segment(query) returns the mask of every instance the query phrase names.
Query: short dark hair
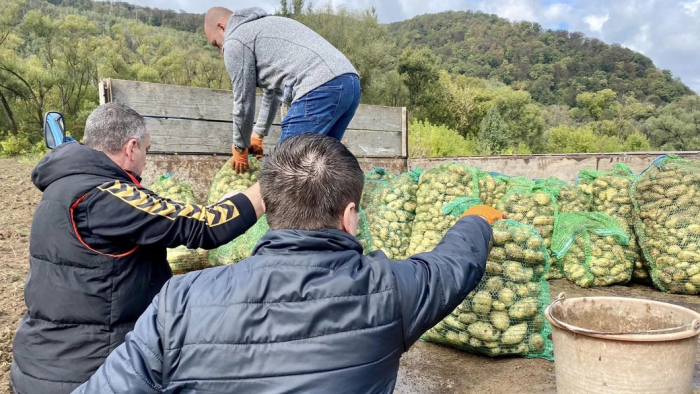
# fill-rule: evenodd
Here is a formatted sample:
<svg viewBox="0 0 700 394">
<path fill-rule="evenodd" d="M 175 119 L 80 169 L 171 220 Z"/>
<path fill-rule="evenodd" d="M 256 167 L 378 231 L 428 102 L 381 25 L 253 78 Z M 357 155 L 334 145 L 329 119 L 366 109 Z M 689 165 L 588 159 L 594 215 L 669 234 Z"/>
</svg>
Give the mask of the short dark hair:
<svg viewBox="0 0 700 394">
<path fill-rule="evenodd" d="M 364 175 L 356 158 L 342 143 L 333 138 L 317 134 L 307 133 L 292 137 L 282 142 L 272 154 L 264 160 L 260 176 L 261 194 L 266 207 L 267 221 L 271 229 L 317 230 L 340 227 L 341 217 L 347 205 L 353 202 L 359 207 L 364 181 Z"/>
<path fill-rule="evenodd" d="M 145 121 L 141 115 L 130 107 L 120 103 L 113 102 L 104 104 L 95 109 L 88 117 L 86 121 L 83 143 L 90 148 L 110 153 L 114 153 L 119 152 L 124 145 L 131 139 L 136 139 L 140 146 L 148 134 Z"/>
</svg>

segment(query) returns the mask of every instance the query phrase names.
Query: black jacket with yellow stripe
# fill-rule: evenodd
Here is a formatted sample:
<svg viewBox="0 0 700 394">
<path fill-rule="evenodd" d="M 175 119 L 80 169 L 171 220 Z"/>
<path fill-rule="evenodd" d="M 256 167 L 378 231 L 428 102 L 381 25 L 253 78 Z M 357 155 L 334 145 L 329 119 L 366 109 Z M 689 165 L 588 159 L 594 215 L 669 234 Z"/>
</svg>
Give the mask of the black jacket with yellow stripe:
<svg viewBox="0 0 700 394">
<path fill-rule="evenodd" d="M 141 186 L 137 177 L 123 170 L 104 154 L 77 143 L 68 143 L 54 150 L 43 158 L 32 174 L 33 183 L 44 193 L 35 212 L 30 235 L 30 269 L 25 286 L 25 299 L 28 311 L 21 320 L 14 342 L 11 385 L 18 394 L 69 393 L 93 374 L 111 351 L 121 344 L 137 319 L 172 274 L 166 259 L 166 248 L 185 245 L 191 248 L 211 249 L 224 244 L 242 234 L 257 221 L 252 203 L 242 194 L 209 207 L 181 203 L 162 198 Z"/>
</svg>

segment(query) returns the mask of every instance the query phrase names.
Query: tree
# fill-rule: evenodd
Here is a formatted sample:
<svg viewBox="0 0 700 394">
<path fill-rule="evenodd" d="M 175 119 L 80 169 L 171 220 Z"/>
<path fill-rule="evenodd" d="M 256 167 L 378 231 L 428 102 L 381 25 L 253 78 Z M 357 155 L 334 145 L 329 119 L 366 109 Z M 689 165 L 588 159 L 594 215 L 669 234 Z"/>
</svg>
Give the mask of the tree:
<svg viewBox="0 0 700 394">
<path fill-rule="evenodd" d="M 658 111 L 658 115 L 650 118 L 644 123 L 644 128 L 653 145 L 664 150 L 700 150 L 700 96 L 687 96 L 680 99 L 676 102 L 668 105 Z"/>
<path fill-rule="evenodd" d="M 438 59 L 426 48 L 416 49 L 408 49 L 403 52 L 399 58 L 397 70 L 404 78 L 404 82 L 408 88 L 411 107 L 414 107 L 420 103 L 422 97 L 433 84 L 438 81 L 439 76 Z"/>
<path fill-rule="evenodd" d="M 506 123 L 501 117 L 497 108 L 493 105 L 481 123 L 476 144 L 477 152 L 482 155 L 500 154 L 508 145 L 510 132 Z"/>
<path fill-rule="evenodd" d="M 580 118 L 588 118 L 597 121 L 601 120 L 605 111 L 609 109 L 610 105 L 613 103 L 618 94 L 610 89 L 605 89 L 594 93 L 589 92 L 582 93 L 577 96 L 576 101 L 579 111 L 573 113 Z"/>
</svg>

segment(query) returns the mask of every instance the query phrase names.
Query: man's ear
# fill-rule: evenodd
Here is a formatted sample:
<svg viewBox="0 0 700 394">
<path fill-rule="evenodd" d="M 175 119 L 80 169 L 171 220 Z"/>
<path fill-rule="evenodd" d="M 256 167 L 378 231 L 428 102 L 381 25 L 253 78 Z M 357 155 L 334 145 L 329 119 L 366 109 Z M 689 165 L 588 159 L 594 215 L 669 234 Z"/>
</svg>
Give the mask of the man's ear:
<svg viewBox="0 0 700 394">
<path fill-rule="evenodd" d="M 266 208 L 264 200 L 261 197 L 261 203 L 263 211 L 264 212 L 266 212 Z"/>
<path fill-rule="evenodd" d="M 346 207 L 343 213 L 341 224 L 341 229 L 354 237 L 356 235 L 359 218 L 359 211 L 355 203 L 351 201 Z"/>
<path fill-rule="evenodd" d="M 128 161 L 134 161 L 135 159 L 135 150 L 138 145 L 138 141 L 137 140 L 132 138 L 124 145 L 123 150 L 124 155 L 130 160 Z"/>
<path fill-rule="evenodd" d="M 217 29 L 221 31 L 222 33 L 225 32 L 227 25 L 226 23 L 218 22 L 217 25 Z"/>
</svg>

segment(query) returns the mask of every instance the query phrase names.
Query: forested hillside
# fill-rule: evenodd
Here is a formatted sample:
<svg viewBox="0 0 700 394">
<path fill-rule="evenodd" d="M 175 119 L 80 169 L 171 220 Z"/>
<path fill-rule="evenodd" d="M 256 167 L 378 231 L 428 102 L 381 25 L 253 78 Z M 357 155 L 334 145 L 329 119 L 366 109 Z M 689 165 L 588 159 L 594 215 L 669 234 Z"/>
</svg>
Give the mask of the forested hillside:
<svg viewBox="0 0 700 394">
<path fill-rule="evenodd" d="M 322 35 L 348 56 L 360 73 L 364 103 L 410 107 L 412 117 L 411 144 L 413 155 L 432 156 L 542 152 L 583 152 L 662 149 L 700 149 L 700 99 L 668 71 L 658 70 L 647 57 L 616 45 L 609 45 L 578 33 L 545 30 L 531 22 L 513 23 L 496 16 L 469 12 L 450 12 L 422 16 L 389 25 L 380 24 L 374 9 L 356 11 L 328 6 L 314 8 L 302 0 L 281 1 L 277 14 L 299 20 Z M 98 105 L 97 86 L 99 78 L 110 77 L 164 83 L 230 89 L 230 81 L 219 53 L 207 45 L 202 29 L 203 15 L 146 8 L 120 2 L 96 2 L 88 0 L 0 0 L 0 154 L 15 154 L 39 149 L 41 118 L 47 110 L 63 111 L 75 136 L 80 137 L 81 127 L 90 111 Z"/>
</svg>

